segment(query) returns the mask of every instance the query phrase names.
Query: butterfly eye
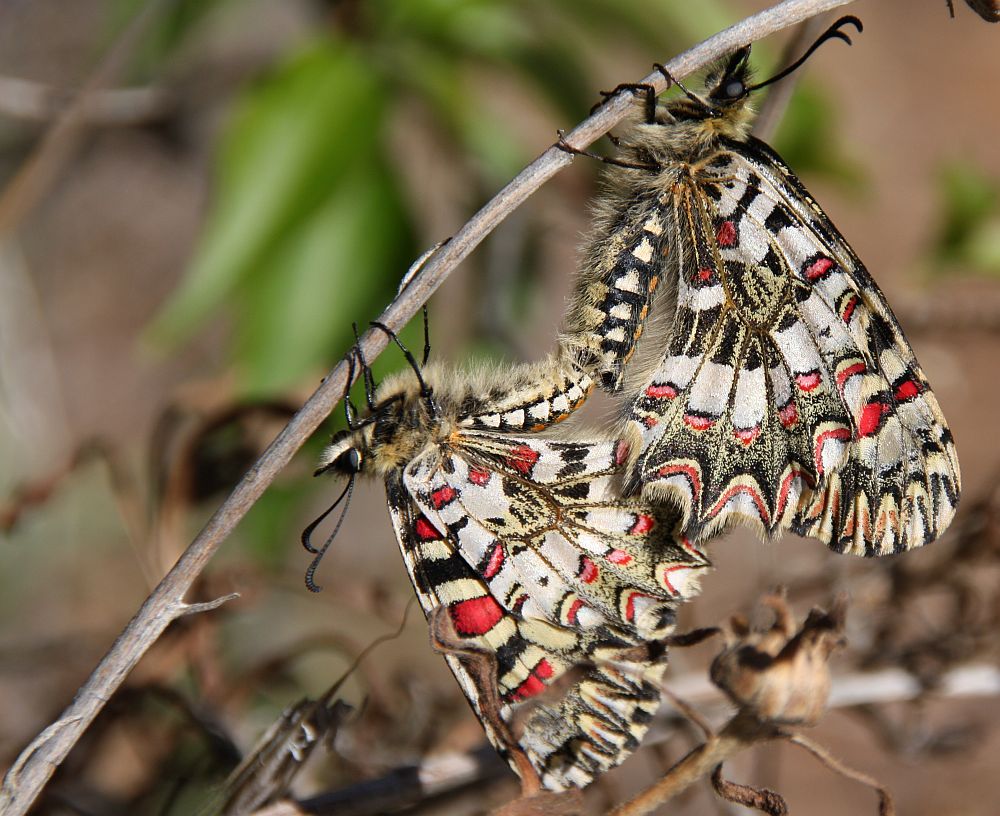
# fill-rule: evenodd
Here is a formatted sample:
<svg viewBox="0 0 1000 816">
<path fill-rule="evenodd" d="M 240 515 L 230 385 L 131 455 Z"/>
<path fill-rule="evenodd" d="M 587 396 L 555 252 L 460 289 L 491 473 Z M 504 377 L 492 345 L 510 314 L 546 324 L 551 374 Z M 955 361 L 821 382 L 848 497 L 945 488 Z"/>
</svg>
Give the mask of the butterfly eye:
<svg viewBox="0 0 1000 816">
<path fill-rule="evenodd" d="M 362 457 L 360 451 L 356 448 L 350 448 L 344 453 L 342 458 L 343 470 L 350 473 L 358 473 L 361 469 Z"/>
<path fill-rule="evenodd" d="M 725 85 L 722 96 L 725 98 L 734 100 L 743 97 L 746 93 L 746 86 L 741 80 L 732 80 Z"/>
</svg>

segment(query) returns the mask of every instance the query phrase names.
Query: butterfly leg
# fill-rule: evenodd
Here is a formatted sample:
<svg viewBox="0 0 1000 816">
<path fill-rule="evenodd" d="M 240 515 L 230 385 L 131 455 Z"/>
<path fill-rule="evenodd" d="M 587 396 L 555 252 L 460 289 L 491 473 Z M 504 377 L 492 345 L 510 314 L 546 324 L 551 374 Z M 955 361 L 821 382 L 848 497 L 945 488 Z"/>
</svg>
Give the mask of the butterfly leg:
<svg viewBox="0 0 1000 816">
<path fill-rule="evenodd" d="M 459 661 L 475 687 L 478 712 L 491 737 L 521 778 L 523 796 L 530 796 L 542 790 L 542 784 L 539 775 L 501 715 L 501 701 L 498 687 L 496 654 L 463 641 L 459 636 L 446 606 L 437 606 L 428 615 L 432 648 Z"/>
<path fill-rule="evenodd" d="M 657 171 L 661 168 L 658 164 L 648 163 L 632 162 L 611 157 L 607 157 L 570 145 L 566 140 L 564 131 L 558 129 L 557 133 L 559 137 L 555 145 L 559 149 L 574 155 L 579 155 L 594 159 L 610 165 L 627 168 L 653 171 Z"/>
<path fill-rule="evenodd" d="M 623 83 L 618 85 L 612 91 L 599 91 L 603 99 L 592 107 L 590 113 L 592 114 L 611 99 L 624 92 L 628 92 L 636 96 L 644 96 L 645 122 L 650 125 L 655 121 L 656 103 L 658 94 L 655 88 L 647 83 Z"/>
</svg>

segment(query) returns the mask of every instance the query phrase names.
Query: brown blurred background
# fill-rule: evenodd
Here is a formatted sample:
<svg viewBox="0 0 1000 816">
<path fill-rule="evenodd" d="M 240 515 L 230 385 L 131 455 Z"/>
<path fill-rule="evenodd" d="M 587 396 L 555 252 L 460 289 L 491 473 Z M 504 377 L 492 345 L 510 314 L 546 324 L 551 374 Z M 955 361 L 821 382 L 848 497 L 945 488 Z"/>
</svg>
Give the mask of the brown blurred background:
<svg viewBox="0 0 1000 816">
<path fill-rule="evenodd" d="M 4 765 L 63 708 L 126 621 L 250 462 L 350 344 L 350 322 L 374 319 L 413 256 L 447 236 L 608 89 L 766 4 L 751 2 L 527 2 L 420 0 L 411 4 L 282 0 L 138 3 L 133 0 L 9 0 L 0 5 L 0 645 L 0 765 Z M 963 514 L 994 489 L 1000 454 L 995 425 L 1000 334 L 1000 25 L 988 25 L 962 3 L 951 20 L 943 0 L 887 0 L 849 5 L 866 26 L 853 47 L 828 44 L 807 63 L 774 143 L 857 250 L 897 311 L 956 436 L 964 480 Z M 302 453 L 227 543 L 197 589 L 200 600 L 236 590 L 242 599 L 170 630 L 56 779 L 45 813 L 192 813 L 230 768 L 233 747 L 246 750 L 285 705 L 332 683 L 368 642 L 395 629 L 412 594 L 391 533 L 380 485 L 363 482 L 319 575 L 320 596 L 305 591 L 299 531 L 333 497 L 336 486 L 309 479 L 320 438 Z M 999 619 L 997 556 L 976 561 L 973 600 L 931 579 L 951 579 L 953 541 L 909 557 L 931 593 L 912 605 L 893 604 L 891 566 L 839 558 L 812 541 L 789 538 L 764 546 L 738 531 L 712 549 L 717 570 L 685 614 L 688 627 L 715 623 L 782 583 L 799 611 L 844 589 L 854 596 L 844 674 L 859 670 L 888 614 L 905 618 L 907 643 L 955 637 L 960 646 L 920 652 L 926 683 L 960 663 L 997 664 L 997 640 L 961 637 L 969 603 L 990 622 Z M 552 347 L 594 188 L 596 163 L 578 159 L 499 228 L 430 302 L 434 356 L 456 362 L 540 357 Z M 930 694 L 917 703 L 830 712 L 812 736 L 888 785 L 905 814 L 996 814 L 1000 702 L 992 696 L 951 699 Z M 348 703 L 369 702 L 359 720 L 299 781 L 302 795 L 371 779 L 429 753 L 476 747 L 482 733 L 413 609 L 402 636 L 379 649 L 343 689 Z M 781 746 L 741 756 L 728 774 L 779 789 L 796 813 L 876 813 L 874 795 Z M 646 749 L 587 793 L 593 813 L 645 784 L 687 743 L 678 738 Z M 472 813 L 510 798 L 517 788 L 509 777 L 472 797 L 422 802 L 412 812 Z M 674 675 L 702 675 L 715 646 L 675 655 Z M 748 812 L 714 803 L 706 785 L 671 813 Z M 754 51 L 763 76 L 781 59 L 782 36 Z M 997 552 L 996 531 L 990 522 L 967 535 Z M 594 400 L 587 421 L 608 421 L 614 406 Z M 376 365 L 377 376 L 402 365 L 390 350 Z M 92 102 L 67 107 L 81 87 Z"/>
</svg>

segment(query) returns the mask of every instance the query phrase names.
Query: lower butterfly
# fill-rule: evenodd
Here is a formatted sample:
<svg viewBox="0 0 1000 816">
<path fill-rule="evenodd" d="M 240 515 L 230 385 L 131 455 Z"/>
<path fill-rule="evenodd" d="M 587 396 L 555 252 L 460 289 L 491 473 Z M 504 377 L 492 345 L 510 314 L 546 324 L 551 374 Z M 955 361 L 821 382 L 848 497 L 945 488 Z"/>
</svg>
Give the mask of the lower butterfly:
<svg viewBox="0 0 1000 816">
<path fill-rule="evenodd" d="M 704 554 L 675 532 L 680 517 L 673 510 L 619 497 L 620 473 L 629 451 L 614 438 L 573 440 L 531 435 L 566 417 L 586 398 L 590 379 L 570 360 L 469 377 L 436 365 L 420 367 L 405 349 L 411 368 L 375 388 L 357 349 L 368 392 L 368 413 L 358 420 L 348 408 L 349 429 L 336 435 L 316 471 L 350 477 L 345 496 L 359 473 L 384 479 L 392 523 L 407 569 L 434 636 L 492 743 L 530 787 L 558 790 L 586 785 L 595 775 L 620 763 L 636 748 L 658 703 L 666 655 L 664 639 L 672 632 L 679 603 L 696 594 L 700 575 L 710 566 Z M 303 534 L 303 542 L 317 557 L 306 578 L 311 587 L 314 569 L 327 546 L 313 548 L 308 539 L 322 517 Z"/>
</svg>

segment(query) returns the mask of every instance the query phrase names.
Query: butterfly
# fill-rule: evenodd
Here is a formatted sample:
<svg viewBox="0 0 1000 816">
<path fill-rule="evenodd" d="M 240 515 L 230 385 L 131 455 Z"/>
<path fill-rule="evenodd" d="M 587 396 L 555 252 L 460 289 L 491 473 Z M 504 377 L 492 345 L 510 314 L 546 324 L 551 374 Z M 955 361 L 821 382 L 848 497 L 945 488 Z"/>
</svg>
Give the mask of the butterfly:
<svg viewBox="0 0 1000 816">
<path fill-rule="evenodd" d="M 358 349 L 354 350 L 365 377 L 368 413 L 359 419 L 347 400 L 348 429 L 337 434 L 322 456 L 317 472 L 348 476 L 348 495 L 359 473 L 383 479 L 393 528 L 408 572 L 436 642 L 495 747 L 530 786 L 558 790 L 586 785 L 597 774 L 619 763 L 635 749 L 660 701 L 667 637 L 672 633 L 679 604 L 697 592 L 699 576 L 711 566 L 702 551 L 676 532 L 678 514 L 670 508 L 620 496 L 620 474 L 628 453 L 624 443 L 607 435 L 585 440 L 535 435 L 568 415 L 586 398 L 589 380 L 569 358 L 559 356 L 526 368 L 465 375 L 437 364 L 420 366 L 404 348 L 411 367 L 376 388 Z M 311 589 L 314 569 L 333 536 L 321 548 L 310 545 L 310 535 L 329 510 L 303 533 L 303 543 L 317 556 L 306 577 Z"/>
<path fill-rule="evenodd" d="M 818 538 L 836 550 L 871 556 L 903 551 L 932 541 L 948 526 L 958 506 L 960 476 L 954 441 L 935 396 L 882 292 L 842 235 L 780 157 L 748 132 L 753 118 L 749 94 L 794 70 L 827 38 L 851 39 L 839 29 L 847 22 L 862 30 L 858 18 L 844 17 L 828 30 L 799 61 L 767 82 L 752 86 L 748 47 L 739 50 L 708 73 L 703 91 L 658 104 L 649 92 L 645 116 L 616 141 L 620 155 L 610 160 L 606 185 L 568 319 L 567 342 L 586 351 L 588 370 L 607 391 L 629 391 L 625 434 L 634 452 L 627 465 L 630 489 L 681 509 L 686 534 L 702 540 L 736 523 L 750 524 L 767 537 L 783 529 Z M 656 340 L 659 359 L 643 376 L 625 372 L 655 302 L 658 313 L 673 313 L 673 321 Z"/>
</svg>

